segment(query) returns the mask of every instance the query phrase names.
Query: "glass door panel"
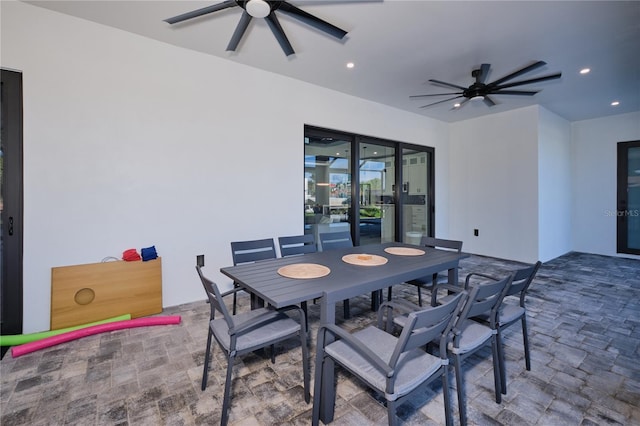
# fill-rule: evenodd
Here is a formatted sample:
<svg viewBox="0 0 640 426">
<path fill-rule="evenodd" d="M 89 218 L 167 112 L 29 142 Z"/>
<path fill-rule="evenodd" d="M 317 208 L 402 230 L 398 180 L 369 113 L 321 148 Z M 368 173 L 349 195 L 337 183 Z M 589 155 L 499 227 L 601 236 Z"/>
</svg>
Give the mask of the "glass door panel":
<svg viewBox="0 0 640 426">
<path fill-rule="evenodd" d="M 315 235 L 317 242 L 319 233 L 346 231 L 351 231 L 351 199 L 352 189 L 351 156 L 350 151 L 352 142 L 349 138 L 335 135 L 314 134 L 307 131 L 305 138 L 304 192 L 305 226 L 305 233 L 311 233 Z"/>
<path fill-rule="evenodd" d="M 640 141 L 633 142 L 622 142 L 618 144 L 618 196 L 617 225 L 618 239 L 617 237 L 618 252 L 623 253 L 640 254 Z"/>
<path fill-rule="evenodd" d="M 362 140 L 359 145 L 359 197 L 358 201 L 359 219 L 359 237 L 360 245 L 373 244 L 395 241 L 395 198 L 394 194 L 395 182 L 395 166 L 396 152 L 395 148 Z"/>
<path fill-rule="evenodd" d="M 402 180 L 400 197 L 400 201 L 402 205 L 402 231 L 403 229 L 402 241 L 406 243 L 419 245 L 422 235 L 430 235 L 431 213 L 429 187 L 428 185 L 430 172 L 430 163 L 429 152 L 403 148 L 402 155 Z"/>
</svg>

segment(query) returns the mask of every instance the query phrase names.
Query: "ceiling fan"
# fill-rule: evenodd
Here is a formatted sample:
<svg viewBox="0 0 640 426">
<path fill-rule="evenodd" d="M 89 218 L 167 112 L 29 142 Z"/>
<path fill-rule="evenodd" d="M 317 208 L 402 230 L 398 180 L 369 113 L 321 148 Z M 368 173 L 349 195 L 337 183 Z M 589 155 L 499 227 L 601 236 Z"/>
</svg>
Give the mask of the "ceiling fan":
<svg viewBox="0 0 640 426">
<path fill-rule="evenodd" d="M 470 100 L 483 100 L 485 104 L 491 107 L 497 103 L 488 95 L 516 95 L 533 96 L 539 91 L 524 90 L 504 90 L 513 87 L 560 78 L 562 73 L 558 73 L 540 77 L 508 83 L 505 83 L 521 75 L 532 71 L 547 64 L 543 61 L 538 61 L 532 64 L 490 83 L 485 83 L 487 77 L 490 69 L 490 64 L 482 64 L 480 68 L 473 70 L 471 74 L 475 79 L 475 83 L 466 88 L 462 86 L 433 79 L 428 80 L 433 84 L 461 90 L 458 92 L 418 95 L 410 96 L 410 98 L 418 98 L 436 96 L 457 95 L 457 96 L 419 107 L 424 108 L 464 97 L 465 99 L 457 105 L 454 109 L 462 106 Z"/>
<path fill-rule="evenodd" d="M 235 51 L 249 24 L 253 18 L 264 18 L 285 54 L 289 56 L 295 52 L 281 26 L 275 12 L 283 12 L 298 20 L 339 39 L 345 38 L 347 32 L 317 17 L 302 10 L 286 1 L 244 0 L 226 0 L 219 3 L 163 20 L 170 24 L 174 24 L 222 10 L 238 6 L 243 9 L 243 13 L 227 47 L 226 51 Z"/>
</svg>

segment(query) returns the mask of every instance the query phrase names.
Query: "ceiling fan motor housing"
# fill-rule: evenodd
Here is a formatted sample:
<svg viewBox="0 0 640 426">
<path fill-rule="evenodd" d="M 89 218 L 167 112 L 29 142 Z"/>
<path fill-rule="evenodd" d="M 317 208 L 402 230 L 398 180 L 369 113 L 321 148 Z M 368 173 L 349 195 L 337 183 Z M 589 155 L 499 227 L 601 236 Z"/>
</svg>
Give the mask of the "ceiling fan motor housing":
<svg viewBox="0 0 640 426">
<path fill-rule="evenodd" d="M 246 10 L 252 17 L 257 18 L 263 18 L 269 15 L 272 11 L 277 9 L 280 5 L 281 1 L 252 0 L 236 0 L 239 6 Z"/>
</svg>

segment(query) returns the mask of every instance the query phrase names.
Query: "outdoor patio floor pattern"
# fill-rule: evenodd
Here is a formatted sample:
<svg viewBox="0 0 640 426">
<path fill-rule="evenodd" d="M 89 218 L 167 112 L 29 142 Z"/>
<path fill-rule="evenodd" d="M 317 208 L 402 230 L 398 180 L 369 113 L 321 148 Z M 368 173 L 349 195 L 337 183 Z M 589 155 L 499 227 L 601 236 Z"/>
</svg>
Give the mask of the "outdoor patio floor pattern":
<svg viewBox="0 0 640 426">
<path fill-rule="evenodd" d="M 544 264 L 532 285 L 527 300 L 532 369 L 526 372 L 519 324 L 506 329 L 504 338 L 509 389 L 501 404 L 495 404 L 490 346 L 463 362 L 470 425 L 640 425 L 640 261 L 571 252 Z M 206 425 L 219 423 L 226 362 L 215 343 L 207 390 L 200 391 L 209 306 L 203 301 L 164 309 L 164 315 L 182 315 L 181 325 L 149 327 L 117 331 L 84 338 L 15 358 L 8 353 L 0 363 L 1 425 Z M 235 364 L 230 420 L 231 425 L 310 425 L 312 405 L 304 402 L 302 387 L 301 352 L 294 342 L 278 349 L 275 365 L 266 356 L 251 354 Z M 366 387 L 339 368 L 334 425 L 387 425 L 386 408 Z M 441 382 L 436 380 L 426 391 L 418 394 L 400 407 L 397 413 L 405 425 L 444 425 L 444 415 Z M 338 324 L 351 331 L 367 326 L 375 319 L 368 295 L 351 300 L 352 319 L 343 321 L 341 304 L 337 305 Z M 474 255 L 461 263 L 461 277 L 472 271 L 499 275 L 522 265 L 514 262 Z M 315 340 L 319 317 L 319 305 L 309 304 L 312 357 L 315 353 Z M 394 296 L 417 302 L 416 287 L 408 285 L 394 286 Z M 248 309 L 249 296 L 241 296 L 239 309 Z M 451 372 L 452 399 L 456 405 L 455 381 Z M 201 285 L 194 270 L 190 285 Z M 457 410 L 453 420 L 458 424 Z"/>
</svg>

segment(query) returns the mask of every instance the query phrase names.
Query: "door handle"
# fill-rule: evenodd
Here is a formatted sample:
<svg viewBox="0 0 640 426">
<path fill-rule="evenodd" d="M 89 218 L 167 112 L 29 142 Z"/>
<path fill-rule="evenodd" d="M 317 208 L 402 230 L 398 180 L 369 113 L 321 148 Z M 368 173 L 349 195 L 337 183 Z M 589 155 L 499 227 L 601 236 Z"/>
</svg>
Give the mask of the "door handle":
<svg viewBox="0 0 640 426">
<path fill-rule="evenodd" d="M 8 235 L 11 236 L 13 235 L 14 231 L 14 221 L 13 217 L 9 217 L 8 224 Z"/>
</svg>

